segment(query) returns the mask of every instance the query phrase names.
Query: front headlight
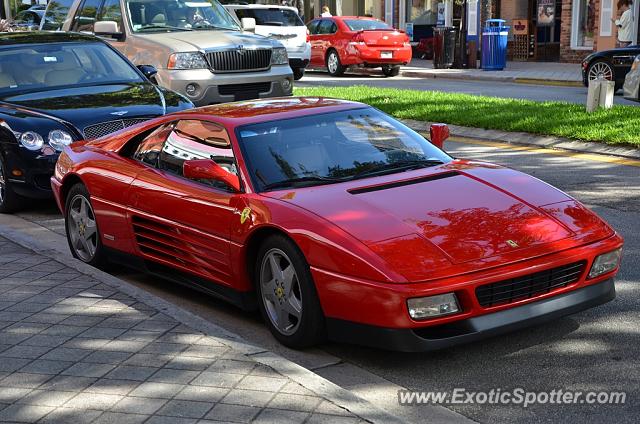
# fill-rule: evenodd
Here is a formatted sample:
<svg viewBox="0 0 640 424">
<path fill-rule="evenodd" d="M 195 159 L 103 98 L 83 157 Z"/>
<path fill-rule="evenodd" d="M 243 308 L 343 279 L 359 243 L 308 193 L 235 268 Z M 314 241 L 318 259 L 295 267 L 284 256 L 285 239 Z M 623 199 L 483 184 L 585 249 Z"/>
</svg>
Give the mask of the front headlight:
<svg viewBox="0 0 640 424">
<path fill-rule="evenodd" d="M 590 271 L 588 277 L 590 279 L 594 278 L 612 271 L 618 267 L 621 257 L 622 252 L 622 248 L 620 248 L 608 253 L 602 254 L 596 257 L 593 263 Z"/>
<path fill-rule="evenodd" d="M 21 134 L 19 138 L 19 141 L 22 146 L 31 151 L 36 151 L 41 149 L 44 143 L 43 137 L 39 134 L 32 131 L 28 131 Z"/>
<path fill-rule="evenodd" d="M 167 68 L 170 69 L 182 70 L 187 69 L 208 69 L 208 64 L 203 54 L 199 52 L 187 52 L 183 53 L 175 53 L 170 56 L 168 61 Z"/>
<path fill-rule="evenodd" d="M 54 130 L 49 133 L 48 140 L 49 145 L 55 150 L 59 152 L 63 150 L 64 146 L 67 146 L 73 142 L 72 136 L 68 133 L 62 130 Z"/>
<path fill-rule="evenodd" d="M 283 47 L 277 47 L 272 49 L 271 64 L 274 65 L 283 65 L 288 64 L 288 57 L 286 49 Z"/>
</svg>

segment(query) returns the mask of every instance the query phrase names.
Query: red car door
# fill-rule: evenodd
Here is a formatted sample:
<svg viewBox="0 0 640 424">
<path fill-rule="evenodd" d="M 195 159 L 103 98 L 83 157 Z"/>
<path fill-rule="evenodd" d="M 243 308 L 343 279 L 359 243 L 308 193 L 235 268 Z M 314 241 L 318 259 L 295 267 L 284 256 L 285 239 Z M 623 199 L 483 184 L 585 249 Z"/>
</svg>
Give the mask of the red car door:
<svg viewBox="0 0 640 424">
<path fill-rule="evenodd" d="M 326 65 L 326 55 L 329 48 L 333 45 L 334 39 L 336 37 L 337 27 L 336 23 L 330 18 L 325 18 L 320 20 L 320 21 L 315 29 L 316 33 L 315 35 L 311 36 L 312 52 L 312 63 L 316 66 L 322 67 Z"/>
<path fill-rule="evenodd" d="M 154 263 L 172 267 L 227 286 L 233 286 L 234 281 L 230 256 L 230 237 L 233 226 L 239 218 L 242 198 L 220 182 L 204 180 L 190 180 L 182 176 L 183 161 L 195 159 L 212 159 L 230 172 L 236 172 L 235 160 L 226 128 L 212 122 L 195 120 L 182 120 L 171 124 L 167 129 L 164 142 L 145 150 L 143 141 L 134 156 L 149 165 L 146 170 L 138 175 L 131 187 L 129 220 L 139 254 Z"/>
<path fill-rule="evenodd" d="M 318 26 L 321 21 L 320 19 L 316 19 L 306 24 L 310 35 L 311 53 L 310 64 L 313 66 L 323 66 L 321 54 L 321 36 L 317 33 L 318 29 Z"/>
</svg>

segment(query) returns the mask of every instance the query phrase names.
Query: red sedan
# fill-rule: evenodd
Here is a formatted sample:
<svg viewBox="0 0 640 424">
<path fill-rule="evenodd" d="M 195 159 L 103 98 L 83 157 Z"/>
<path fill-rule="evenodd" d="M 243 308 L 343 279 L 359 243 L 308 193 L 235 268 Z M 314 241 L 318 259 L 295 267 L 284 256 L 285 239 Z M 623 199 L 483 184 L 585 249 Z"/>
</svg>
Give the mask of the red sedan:
<svg viewBox="0 0 640 424">
<path fill-rule="evenodd" d="M 383 22 L 373 18 L 348 16 L 316 18 L 307 25 L 310 34 L 311 48 L 311 67 L 325 67 L 332 76 L 341 76 L 348 67 L 365 67 L 370 68 L 381 67 L 383 72 L 387 76 L 397 76 L 401 65 L 405 65 L 411 61 L 412 51 L 408 36 L 404 32 L 398 31 Z"/>
<path fill-rule="evenodd" d="M 325 338 L 406 351 L 420 351 L 440 348 L 544 322 L 612 300 L 615 295 L 613 279 L 618 270 L 623 240 L 614 230 L 579 202 L 534 177 L 489 163 L 453 159 L 434 144 L 378 110 L 359 103 L 319 98 L 285 98 L 216 105 L 167 115 L 95 141 L 74 143 L 60 155 L 51 184 L 64 217 L 70 247 L 74 257 L 98 267 L 108 261 L 127 264 L 177 283 L 186 284 L 225 299 L 245 309 L 259 308 L 275 338 L 295 348 L 314 345 Z M 433 127 L 432 141 L 440 146 L 447 127 Z"/>
</svg>

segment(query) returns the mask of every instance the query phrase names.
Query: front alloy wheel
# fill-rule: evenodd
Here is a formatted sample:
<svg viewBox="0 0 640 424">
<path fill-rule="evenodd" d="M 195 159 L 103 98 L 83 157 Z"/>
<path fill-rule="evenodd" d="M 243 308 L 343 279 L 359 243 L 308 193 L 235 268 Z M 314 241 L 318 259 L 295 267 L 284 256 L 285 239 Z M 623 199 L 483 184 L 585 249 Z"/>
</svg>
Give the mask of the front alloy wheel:
<svg viewBox="0 0 640 424">
<path fill-rule="evenodd" d="M 255 270 L 255 282 L 258 299 L 259 308 L 264 319 L 272 334 L 283 344 L 292 348 L 302 348 L 314 345 L 322 341 L 325 336 L 325 323 L 324 318 L 309 266 L 296 244 L 284 235 L 273 235 L 266 239 L 261 246 L 258 252 Z"/>
<path fill-rule="evenodd" d="M 589 66 L 588 78 L 591 82 L 593 80 L 604 79 L 610 81 L 614 81 L 614 72 L 612 67 L 606 62 L 602 61 L 598 61 Z"/>
<path fill-rule="evenodd" d="M 68 193 L 65 211 L 67 216 L 65 220 L 67 237 L 70 249 L 74 257 L 88 264 L 95 266 L 99 266 L 103 265 L 104 261 L 100 236 L 97 225 L 95 213 L 90 201 L 90 196 L 85 186 L 81 184 L 75 184 Z"/>
</svg>

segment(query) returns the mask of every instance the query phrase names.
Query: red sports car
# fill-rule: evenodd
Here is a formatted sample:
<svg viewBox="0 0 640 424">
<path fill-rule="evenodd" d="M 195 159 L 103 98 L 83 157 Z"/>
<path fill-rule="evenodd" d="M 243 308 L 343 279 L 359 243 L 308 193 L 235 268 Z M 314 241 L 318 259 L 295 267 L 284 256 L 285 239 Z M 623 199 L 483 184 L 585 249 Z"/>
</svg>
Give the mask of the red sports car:
<svg viewBox="0 0 640 424">
<path fill-rule="evenodd" d="M 401 65 L 405 65 L 411 61 L 412 51 L 408 36 L 404 32 L 398 31 L 387 24 L 374 18 L 349 16 L 340 17 L 322 17 L 313 20 L 306 25 L 310 33 L 311 49 L 310 67 L 325 67 L 332 76 L 341 76 L 348 67 L 365 67 L 369 68 L 380 67 L 386 76 L 397 76 Z"/>
<path fill-rule="evenodd" d="M 329 339 L 406 351 L 436 349 L 544 322 L 612 300 L 623 240 L 612 228 L 574 199 L 539 180 L 519 172 L 488 163 L 454 159 L 414 131 L 376 109 L 363 104 L 324 98 L 283 98 L 211 106 L 170 114 L 95 141 L 73 143 L 60 156 L 51 185 L 64 216 L 70 248 L 76 258 L 96 266 L 112 261 L 128 264 L 178 283 L 191 285 L 248 309 L 259 308 L 275 338 L 297 349 Z M 433 127 L 433 142 L 440 144 L 447 127 Z"/>
</svg>

